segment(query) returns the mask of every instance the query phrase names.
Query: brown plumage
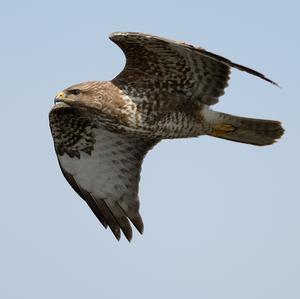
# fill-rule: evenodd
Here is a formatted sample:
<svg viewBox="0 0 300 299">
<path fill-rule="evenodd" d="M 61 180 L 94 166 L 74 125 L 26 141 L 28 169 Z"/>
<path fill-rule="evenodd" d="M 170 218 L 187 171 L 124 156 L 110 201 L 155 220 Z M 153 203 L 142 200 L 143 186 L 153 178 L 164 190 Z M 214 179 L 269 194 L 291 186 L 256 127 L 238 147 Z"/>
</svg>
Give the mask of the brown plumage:
<svg viewBox="0 0 300 299">
<path fill-rule="evenodd" d="M 56 104 L 49 113 L 50 125 L 56 151 L 61 169 L 66 179 L 74 189 L 87 203 L 104 227 L 109 227 L 118 240 L 122 231 L 129 241 L 133 237 L 130 222 L 142 233 L 143 223 L 139 211 L 138 186 L 143 158 L 150 149 L 161 140 L 167 138 L 176 138 L 195 137 L 205 134 L 224 139 L 257 145 L 270 145 L 284 133 L 280 122 L 245 118 L 217 112 L 210 109 L 210 105 L 216 104 L 223 93 L 228 81 L 231 67 L 247 72 L 274 84 L 277 84 L 258 72 L 200 48 L 150 35 L 138 33 L 114 33 L 109 37 L 125 52 L 126 62 L 124 70 L 110 82 L 94 81 L 73 85 L 57 95 L 55 99 Z"/>
</svg>

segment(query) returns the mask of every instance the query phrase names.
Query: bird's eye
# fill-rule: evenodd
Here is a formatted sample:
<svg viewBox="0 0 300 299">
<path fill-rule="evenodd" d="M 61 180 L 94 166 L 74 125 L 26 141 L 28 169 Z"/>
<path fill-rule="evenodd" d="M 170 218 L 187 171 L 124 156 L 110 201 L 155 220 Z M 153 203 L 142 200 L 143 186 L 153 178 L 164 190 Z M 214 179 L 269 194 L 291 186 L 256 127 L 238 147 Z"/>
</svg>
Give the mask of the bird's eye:
<svg viewBox="0 0 300 299">
<path fill-rule="evenodd" d="M 68 91 L 70 92 L 69 93 L 73 95 L 79 95 L 80 94 L 80 90 L 78 89 L 73 89 Z"/>
</svg>

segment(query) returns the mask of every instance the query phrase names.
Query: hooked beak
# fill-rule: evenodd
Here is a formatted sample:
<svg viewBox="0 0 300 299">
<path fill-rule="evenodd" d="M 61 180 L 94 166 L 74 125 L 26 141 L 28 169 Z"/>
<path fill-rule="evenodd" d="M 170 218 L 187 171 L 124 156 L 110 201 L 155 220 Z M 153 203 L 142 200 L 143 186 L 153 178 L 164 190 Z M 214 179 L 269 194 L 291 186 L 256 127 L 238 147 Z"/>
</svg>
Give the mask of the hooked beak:
<svg viewBox="0 0 300 299">
<path fill-rule="evenodd" d="M 63 102 L 65 102 L 65 101 L 67 98 L 66 94 L 63 92 L 58 93 L 55 97 L 54 102 L 55 104 Z"/>
</svg>

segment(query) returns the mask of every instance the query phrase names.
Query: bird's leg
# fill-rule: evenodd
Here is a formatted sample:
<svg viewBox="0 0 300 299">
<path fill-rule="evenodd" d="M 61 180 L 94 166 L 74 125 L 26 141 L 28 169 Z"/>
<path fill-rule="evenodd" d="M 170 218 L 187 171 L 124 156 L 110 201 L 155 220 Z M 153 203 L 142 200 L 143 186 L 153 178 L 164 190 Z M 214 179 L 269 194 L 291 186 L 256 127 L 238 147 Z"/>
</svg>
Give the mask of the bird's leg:
<svg viewBox="0 0 300 299">
<path fill-rule="evenodd" d="M 220 137 L 232 132 L 236 130 L 236 129 L 237 128 L 230 124 L 216 124 L 212 126 L 212 131 L 211 135 L 216 137 Z"/>
</svg>

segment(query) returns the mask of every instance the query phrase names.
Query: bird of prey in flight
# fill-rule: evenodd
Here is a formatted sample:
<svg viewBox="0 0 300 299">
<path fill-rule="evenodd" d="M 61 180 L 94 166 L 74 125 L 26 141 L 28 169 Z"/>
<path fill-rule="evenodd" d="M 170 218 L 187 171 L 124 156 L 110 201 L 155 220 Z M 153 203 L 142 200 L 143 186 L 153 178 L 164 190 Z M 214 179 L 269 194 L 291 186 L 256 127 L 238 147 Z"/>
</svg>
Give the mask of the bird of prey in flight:
<svg viewBox="0 0 300 299">
<path fill-rule="evenodd" d="M 142 162 L 147 152 L 163 139 L 186 138 L 207 135 L 232 141 L 261 146 L 273 144 L 284 132 L 279 121 L 240 117 L 215 111 L 210 107 L 216 103 L 228 84 L 230 69 L 234 68 L 251 74 L 271 83 L 276 84 L 262 74 L 252 69 L 235 63 L 225 58 L 195 46 L 147 34 L 131 32 L 118 32 L 110 35 L 110 39 L 120 47 L 126 56 L 126 66 L 112 81 L 93 81 L 76 84 L 59 92 L 55 98 L 55 104 L 49 115 L 50 125 L 59 164 L 64 176 L 79 196 L 83 198 L 104 227 L 109 227 L 116 238 L 120 240 L 121 230 L 129 242 L 132 238 L 131 222 L 141 234 L 143 230 L 143 222 L 139 212 L 138 188 Z"/>
</svg>

